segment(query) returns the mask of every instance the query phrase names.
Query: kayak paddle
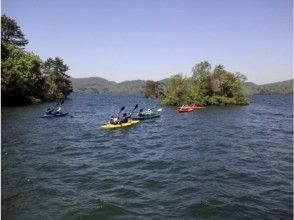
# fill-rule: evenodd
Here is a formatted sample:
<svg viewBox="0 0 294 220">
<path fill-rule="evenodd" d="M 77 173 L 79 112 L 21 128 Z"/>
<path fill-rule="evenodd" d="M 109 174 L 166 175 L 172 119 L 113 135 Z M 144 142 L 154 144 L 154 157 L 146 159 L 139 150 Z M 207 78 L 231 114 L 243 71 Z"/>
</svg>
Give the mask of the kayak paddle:
<svg viewBox="0 0 294 220">
<path fill-rule="evenodd" d="M 138 104 L 136 104 L 132 112 L 131 112 L 129 117 L 131 117 L 131 116 L 135 110 L 136 109 L 138 108 Z"/>
<path fill-rule="evenodd" d="M 123 105 L 120 110 L 117 114 L 118 116 L 124 109 L 125 111 L 125 107 Z"/>
</svg>

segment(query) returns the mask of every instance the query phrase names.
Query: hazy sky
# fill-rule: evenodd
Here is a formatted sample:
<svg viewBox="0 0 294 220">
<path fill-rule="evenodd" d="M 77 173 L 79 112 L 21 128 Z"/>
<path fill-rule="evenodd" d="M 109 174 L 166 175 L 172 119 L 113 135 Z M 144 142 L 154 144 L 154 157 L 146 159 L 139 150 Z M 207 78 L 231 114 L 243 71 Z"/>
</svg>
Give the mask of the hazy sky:
<svg viewBox="0 0 294 220">
<path fill-rule="evenodd" d="M 179 72 L 190 75 L 192 66 L 203 60 L 207 60 L 214 66 L 222 63 L 229 71 L 240 72 L 247 76 L 248 80 L 259 84 L 284 80 L 293 78 L 293 5 L 292 0 L 132 0 L 107 0 L 103 1 L 95 0 L 2 0 L 2 13 L 16 20 L 29 40 L 26 49 L 37 54 L 44 60 L 50 57 L 60 56 L 69 65 L 71 77 L 80 77 L 97 76 L 116 81 L 139 79 L 148 79 L 159 80 Z"/>
</svg>

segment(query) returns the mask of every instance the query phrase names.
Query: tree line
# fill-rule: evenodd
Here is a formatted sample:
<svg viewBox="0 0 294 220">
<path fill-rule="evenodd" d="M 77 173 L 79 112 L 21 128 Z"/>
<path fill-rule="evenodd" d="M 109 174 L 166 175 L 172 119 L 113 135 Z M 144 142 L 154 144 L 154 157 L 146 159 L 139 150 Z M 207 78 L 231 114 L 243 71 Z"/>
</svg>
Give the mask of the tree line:
<svg viewBox="0 0 294 220">
<path fill-rule="evenodd" d="M 183 74 L 177 74 L 173 75 L 168 79 L 163 82 L 147 81 L 145 85 L 142 89 L 143 94 L 148 98 L 159 98 L 163 103 L 171 105 L 178 105 L 196 103 L 203 105 L 244 105 L 249 104 L 249 99 L 244 94 L 244 84 L 246 77 L 239 73 L 232 73 L 226 70 L 223 65 L 218 65 L 212 70 L 211 64 L 206 60 L 195 65 L 192 69 L 192 77 L 184 77 Z"/>
<path fill-rule="evenodd" d="M 11 105 L 31 103 L 46 101 L 51 101 L 65 98 L 73 91 L 71 83 L 70 76 L 67 75 L 68 67 L 61 58 L 57 57 L 53 58 L 49 58 L 45 61 L 42 61 L 39 56 L 25 50 L 24 47 L 28 44 L 28 40 L 25 37 L 20 27 L 15 20 L 10 18 L 3 14 L 1 17 L 1 91 L 2 105 Z"/>
</svg>

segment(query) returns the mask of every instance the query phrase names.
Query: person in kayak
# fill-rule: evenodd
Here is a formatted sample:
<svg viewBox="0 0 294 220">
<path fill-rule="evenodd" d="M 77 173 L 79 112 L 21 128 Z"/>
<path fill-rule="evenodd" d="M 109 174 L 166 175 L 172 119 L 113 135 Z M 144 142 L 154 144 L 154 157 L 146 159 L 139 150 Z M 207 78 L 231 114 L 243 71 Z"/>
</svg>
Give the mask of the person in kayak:
<svg viewBox="0 0 294 220">
<path fill-rule="evenodd" d="M 119 122 L 120 124 L 127 123 L 129 118 L 129 116 L 127 116 L 127 113 L 124 113 L 121 120 Z"/>
<path fill-rule="evenodd" d="M 55 109 L 48 108 L 46 112 L 47 115 L 51 115 L 54 110 Z"/>
<path fill-rule="evenodd" d="M 61 111 L 61 107 L 60 104 L 54 114 L 58 114 L 63 113 Z"/>
<path fill-rule="evenodd" d="M 114 124 L 115 125 L 119 123 L 119 117 L 117 116 L 118 117 L 114 117 L 113 115 L 110 117 L 109 124 Z"/>
<path fill-rule="evenodd" d="M 146 112 L 145 110 L 145 115 L 151 115 L 152 113 L 151 109 L 149 107 Z"/>
<path fill-rule="evenodd" d="M 140 109 L 139 114 L 138 112 L 138 116 L 145 116 L 144 111 L 143 113 L 143 109 Z"/>
</svg>

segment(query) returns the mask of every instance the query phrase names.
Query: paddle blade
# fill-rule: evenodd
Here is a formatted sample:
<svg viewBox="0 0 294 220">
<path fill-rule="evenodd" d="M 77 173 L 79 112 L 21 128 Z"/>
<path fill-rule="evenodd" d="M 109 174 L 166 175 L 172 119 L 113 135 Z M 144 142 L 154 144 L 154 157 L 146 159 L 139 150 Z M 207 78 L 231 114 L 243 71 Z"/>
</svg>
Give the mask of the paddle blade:
<svg viewBox="0 0 294 220">
<path fill-rule="evenodd" d="M 64 102 L 64 101 L 63 99 L 61 102 L 61 106 Z"/>
<path fill-rule="evenodd" d="M 124 108 L 126 107 L 122 106 L 120 111 L 122 111 L 126 109 Z"/>
<path fill-rule="evenodd" d="M 160 108 L 156 111 L 161 112 L 162 110 L 162 108 Z"/>
<path fill-rule="evenodd" d="M 134 109 L 138 108 L 138 104 L 136 104 Z"/>
</svg>

